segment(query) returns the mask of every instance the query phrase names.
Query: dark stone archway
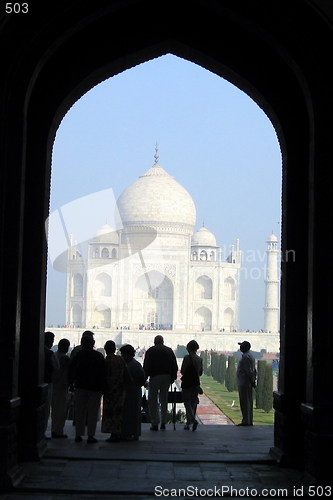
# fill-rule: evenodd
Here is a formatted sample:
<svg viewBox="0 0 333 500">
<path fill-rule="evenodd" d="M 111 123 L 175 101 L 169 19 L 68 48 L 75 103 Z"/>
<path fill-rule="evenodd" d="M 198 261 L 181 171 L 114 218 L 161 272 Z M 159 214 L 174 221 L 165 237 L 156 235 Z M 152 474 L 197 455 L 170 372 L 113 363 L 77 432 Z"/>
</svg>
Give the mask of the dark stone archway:
<svg viewBox="0 0 333 500">
<path fill-rule="evenodd" d="M 333 215 L 330 200 L 332 196 L 332 101 L 330 81 L 330 61 L 332 42 L 332 25 L 324 2 L 301 0 L 271 3 L 258 0 L 212 1 L 208 0 L 160 1 L 157 16 L 155 2 L 148 0 L 97 0 L 90 2 L 64 0 L 30 1 L 28 14 L 1 14 L 0 45 L 2 49 L 0 93 L 0 153 L 1 205 L 0 226 L 1 242 L 0 284 L 1 292 L 0 315 L 2 323 L 0 334 L 0 485 L 14 484 L 19 459 L 37 459 L 43 448 L 42 408 L 45 397 L 42 360 L 45 299 L 46 255 L 45 221 L 48 215 L 52 145 L 57 128 L 64 114 L 77 99 L 100 81 L 142 62 L 167 53 L 188 59 L 227 79 L 243 90 L 261 106 L 273 122 L 279 138 L 283 157 L 283 198 L 282 253 L 294 250 L 295 260 L 284 259 L 282 266 L 281 329 L 281 370 L 278 391 L 275 395 L 275 454 L 282 463 L 303 466 L 318 478 L 330 473 L 323 457 L 333 441 L 330 423 L 332 404 L 329 372 L 332 343 L 330 328 L 330 302 L 333 267 L 326 251 L 331 248 Z"/>
</svg>

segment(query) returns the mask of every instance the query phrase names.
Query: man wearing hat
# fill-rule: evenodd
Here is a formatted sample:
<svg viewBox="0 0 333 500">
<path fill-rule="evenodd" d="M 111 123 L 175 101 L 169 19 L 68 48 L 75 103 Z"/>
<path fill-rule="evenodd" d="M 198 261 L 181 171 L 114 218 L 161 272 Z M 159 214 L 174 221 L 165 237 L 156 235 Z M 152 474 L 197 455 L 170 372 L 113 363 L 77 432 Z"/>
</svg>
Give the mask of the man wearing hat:
<svg viewBox="0 0 333 500">
<path fill-rule="evenodd" d="M 256 375 L 255 361 L 253 357 L 250 353 L 251 345 L 248 341 L 238 342 L 240 350 L 243 354 L 238 364 L 237 371 L 237 380 L 239 396 L 240 406 L 242 414 L 242 421 L 239 426 L 253 426 L 253 388 L 255 387 Z"/>
</svg>

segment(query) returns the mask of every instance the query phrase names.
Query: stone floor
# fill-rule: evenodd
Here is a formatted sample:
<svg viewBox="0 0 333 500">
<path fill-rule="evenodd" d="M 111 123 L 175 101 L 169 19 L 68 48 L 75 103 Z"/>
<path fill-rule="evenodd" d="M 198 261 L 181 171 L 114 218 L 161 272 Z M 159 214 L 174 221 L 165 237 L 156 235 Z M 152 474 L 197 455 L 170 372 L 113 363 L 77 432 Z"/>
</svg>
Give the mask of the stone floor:
<svg viewBox="0 0 333 500">
<path fill-rule="evenodd" d="M 106 435 L 100 433 L 100 425 L 96 435 L 98 443 L 88 444 L 85 440 L 81 443 L 74 443 L 74 427 L 70 421 L 66 425 L 67 439 L 47 440 L 47 449 L 42 459 L 38 462 L 22 464 L 24 478 L 15 491 L 0 496 L 0 500 L 23 500 L 30 497 L 37 500 L 74 499 L 122 499 L 143 500 L 158 497 L 191 498 L 246 498 L 262 496 L 266 498 L 306 496 L 311 479 L 305 476 L 302 471 L 278 467 L 269 452 L 273 444 L 273 426 L 236 427 L 205 397 L 201 395 L 198 415 L 201 423 L 196 432 L 183 430 L 183 424 L 168 424 L 165 431 L 151 432 L 148 424 L 143 424 L 140 440 L 135 442 L 105 443 Z"/>
</svg>

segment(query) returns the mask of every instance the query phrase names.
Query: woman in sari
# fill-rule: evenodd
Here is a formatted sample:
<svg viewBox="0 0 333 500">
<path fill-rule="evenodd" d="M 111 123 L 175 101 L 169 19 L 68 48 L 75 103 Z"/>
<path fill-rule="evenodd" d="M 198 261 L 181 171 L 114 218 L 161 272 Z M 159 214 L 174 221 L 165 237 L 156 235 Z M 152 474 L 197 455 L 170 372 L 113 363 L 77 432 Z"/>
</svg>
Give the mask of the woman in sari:
<svg viewBox="0 0 333 500">
<path fill-rule="evenodd" d="M 114 341 L 110 340 L 105 343 L 104 347 L 106 354 L 105 362 L 106 366 L 107 382 L 107 387 L 103 397 L 103 409 L 101 431 L 104 433 L 110 433 L 110 437 L 105 441 L 110 442 L 120 441 L 120 439 L 122 424 L 123 408 L 125 396 L 125 383 L 129 378 L 126 365 L 122 357 L 115 354 L 116 350 L 116 346 Z"/>
<path fill-rule="evenodd" d="M 120 347 L 120 352 L 126 364 L 131 379 L 126 383 L 125 392 L 125 400 L 123 410 L 123 414 L 121 438 L 125 440 L 138 440 L 141 433 L 141 413 L 142 387 L 145 382 L 145 378 L 142 365 L 136 360 L 134 359 L 135 353 L 135 348 L 128 344 Z"/>
</svg>

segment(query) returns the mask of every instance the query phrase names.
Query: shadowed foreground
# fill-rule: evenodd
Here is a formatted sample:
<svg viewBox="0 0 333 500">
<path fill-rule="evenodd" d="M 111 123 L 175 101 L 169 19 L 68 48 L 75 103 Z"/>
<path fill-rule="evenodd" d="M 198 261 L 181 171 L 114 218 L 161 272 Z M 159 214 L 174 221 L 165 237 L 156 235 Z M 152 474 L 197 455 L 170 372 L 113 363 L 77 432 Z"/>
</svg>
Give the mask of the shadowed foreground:
<svg viewBox="0 0 333 500">
<path fill-rule="evenodd" d="M 255 496 L 280 497 L 294 496 L 294 488 L 300 488 L 307 482 L 303 472 L 279 467 L 268 452 L 273 445 L 273 426 L 238 427 L 231 425 L 199 425 L 197 432 L 183 430 L 183 424 L 177 424 L 175 431 L 172 424 L 168 424 L 166 431 L 150 432 L 150 424 L 143 424 L 141 439 L 135 442 L 105 443 L 106 435 L 98 432 L 95 436 L 100 440 L 95 444 L 88 444 L 85 439 L 82 443 L 74 443 L 74 428 L 71 423 L 67 421 L 66 432 L 70 438 L 47 441 L 47 450 L 41 462 L 23 464 L 25 477 L 15 492 L 1 496 L 1 499 L 11 499 L 20 500 L 30 496 L 39 500 L 93 498 L 123 498 L 142 499 L 154 497 L 204 497 L 217 498 L 221 496 L 228 498 Z"/>
</svg>

